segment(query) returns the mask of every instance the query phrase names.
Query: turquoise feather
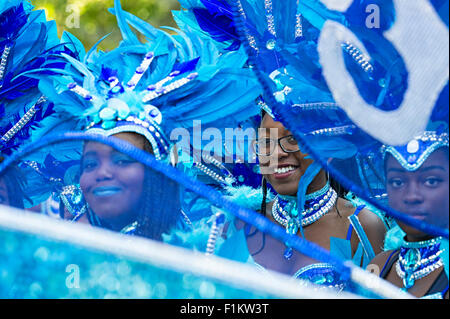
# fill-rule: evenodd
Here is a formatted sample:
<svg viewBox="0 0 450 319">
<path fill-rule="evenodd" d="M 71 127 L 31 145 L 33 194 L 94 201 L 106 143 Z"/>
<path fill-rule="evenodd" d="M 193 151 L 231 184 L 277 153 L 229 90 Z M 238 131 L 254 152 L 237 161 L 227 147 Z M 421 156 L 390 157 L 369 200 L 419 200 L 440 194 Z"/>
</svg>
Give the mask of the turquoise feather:
<svg viewBox="0 0 450 319">
<path fill-rule="evenodd" d="M 94 58 L 91 56 L 95 56 L 97 55 L 97 51 L 96 53 L 99 44 L 104 41 L 107 37 L 111 35 L 111 33 L 108 34 L 104 36 L 94 44 L 94 45 L 86 54 L 84 58 L 84 60 L 88 62 L 88 63 L 92 63 L 92 62 Z"/>
<path fill-rule="evenodd" d="M 56 102 L 55 109 L 70 118 L 74 118 L 87 125 L 87 116 L 93 116 L 107 105 L 109 85 L 101 77 L 104 68 L 113 69 L 124 86 L 129 81 L 142 61 L 145 54 L 153 51 L 154 57 L 148 71 L 143 74 L 140 81 L 132 92 L 120 94 L 120 98 L 128 104 L 132 114 L 137 115 L 143 111 L 144 105 L 140 100 L 149 84 L 154 84 L 168 76 L 176 66 L 200 57 L 195 70 L 199 75 L 194 81 L 152 100 L 151 104 L 159 108 L 163 115 L 163 128 L 166 133 L 177 127 L 191 128 L 194 120 L 201 120 L 206 125 L 216 125 L 220 128 L 223 123 L 230 124 L 231 115 L 243 113 L 246 118 L 259 113 L 259 108 L 255 102 L 262 90 L 252 71 L 245 68 L 246 56 L 243 50 L 223 54 L 211 39 L 204 38 L 191 30 L 181 30 L 166 28 L 176 32 L 174 36 L 158 29 L 122 10 L 117 0 L 114 11 L 124 39 L 117 48 L 109 52 L 97 52 L 93 48 L 84 56 L 83 62 L 66 55 L 62 55 L 71 65 L 76 74 L 72 77 L 72 81 L 83 87 L 95 98 L 94 103 L 86 101 L 79 97 L 72 97 L 69 104 L 67 97 L 74 94 L 66 87 L 69 78 L 48 77 L 54 84 L 53 86 L 45 82 L 41 87 L 44 93 Z M 128 24 L 145 35 L 152 40 L 143 44 L 135 42 Z M 83 50 L 76 40 L 71 40 L 79 50 Z M 76 102 L 79 106 L 67 105 Z M 64 77 L 69 73 L 60 72 Z M 83 126 L 78 122 L 78 127 Z M 239 119 L 245 118 L 240 115 Z"/>
<path fill-rule="evenodd" d="M 122 34 L 123 40 L 125 42 L 128 44 L 138 44 L 140 43 L 136 35 L 132 32 L 131 28 L 127 24 L 125 16 L 123 15 L 123 11 L 121 5 L 120 0 L 114 0 L 115 13 L 117 20 L 119 28 Z"/>
<path fill-rule="evenodd" d="M 447 239 L 442 239 L 441 242 L 441 249 L 445 250 L 444 251 L 441 256 L 442 261 L 443 259 L 444 265 L 444 270 L 447 276 L 447 278 L 450 278 L 449 273 L 449 240 Z"/>
<path fill-rule="evenodd" d="M 72 52 L 76 52 L 80 55 L 76 58 L 81 61 L 84 60 L 85 56 L 85 49 L 83 43 L 74 36 L 65 30 L 62 35 L 61 40 L 62 44 L 66 45 Z"/>
</svg>

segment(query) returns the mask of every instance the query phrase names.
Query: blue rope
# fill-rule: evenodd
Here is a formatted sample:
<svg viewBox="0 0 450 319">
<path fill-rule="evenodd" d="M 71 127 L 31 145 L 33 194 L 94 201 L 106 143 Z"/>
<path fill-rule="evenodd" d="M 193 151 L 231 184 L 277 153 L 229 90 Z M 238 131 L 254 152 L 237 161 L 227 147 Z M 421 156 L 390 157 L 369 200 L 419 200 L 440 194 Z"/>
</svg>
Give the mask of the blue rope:
<svg viewBox="0 0 450 319">
<path fill-rule="evenodd" d="M 386 212 L 386 215 L 390 216 L 417 229 L 436 237 L 440 236 L 449 239 L 449 230 L 419 221 L 409 216 L 383 205 L 372 198 L 361 188 L 353 183 L 340 172 L 333 167 L 327 165 L 325 159 L 321 158 L 318 153 L 309 147 L 305 140 L 304 135 L 296 130 L 297 126 L 293 117 L 284 116 L 289 113 L 289 106 L 279 103 L 274 97 L 269 84 L 268 78 L 264 76 L 257 63 L 253 50 L 250 46 L 246 37 L 242 30 L 245 30 L 245 20 L 239 12 L 238 0 L 232 0 L 231 5 L 237 32 L 244 47 L 247 53 L 249 62 L 265 93 L 264 99 L 271 107 L 273 111 L 277 111 L 276 116 L 281 119 L 282 123 L 290 130 L 302 147 L 305 153 L 310 154 L 322 167 L 327 169 L 332 176 L 343 186 L 358 196 L 365 199 L 369 203 L 381 210 Z"/>
<path fill-rule="evenodd" d="M 342 260 L 332 255 L 325 249 L 315 244 L 297 236 L 291 236 L 286 233 L 285 229 L 275 224 L 265 217 L 256 212 L 240 206 L 227 199 L 218 191 L 188 176 L 177 169 L 157 160 L 154 156 L 142 150 L 138 149 L 129 143 L 114 137 L 108 137 L 101 135 L 87 134 L 84 132 L 68 132 L 45 137 L 38 142 L 31 145 L 16 152 L 5 160 L 0 166 L 0 174 L 10 165 L 32 152 L 40 148 L 59 142 L 79 140 L 99 142 L 114 148 L 159 172 L 188 189 L 210 201 L 211 204 L 221 208 L 247 223 L 254 225 L 260 231 L 268 234 L 282 242 L 286 242 L 293 248 L 313 259 L 328 263 L 334 266 L 342 275 L 344 279 L 350 279 L 351 268 L 345 264 Z"/>
</svg>

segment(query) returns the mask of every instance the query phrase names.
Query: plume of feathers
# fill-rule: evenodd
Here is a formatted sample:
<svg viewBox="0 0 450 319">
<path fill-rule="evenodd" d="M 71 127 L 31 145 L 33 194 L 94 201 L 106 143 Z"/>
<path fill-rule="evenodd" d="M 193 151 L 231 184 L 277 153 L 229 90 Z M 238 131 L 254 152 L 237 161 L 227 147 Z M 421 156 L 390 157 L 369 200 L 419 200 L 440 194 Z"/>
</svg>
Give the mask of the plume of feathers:
<svg viewBox="0 0 450 319">
<path fill-rule="evenodd" d="M 54 21 L 47 21 L 43 10 L 33 10 L 33 6 L 27 1 L 8 1 L 0 6 L 0 49 L 2 61 L 2 67 L 0 74 L 0 153 L 8 155 L 22 145 L 31 142 L 32 137 L 40 138 L 32 131 L 46 125 L 46 120 L 51 122 L 54 115 L 53 104 L 41 101 L 42 95 L 38 88 L 39 80 L 42 75 L 59 74 L 67 65 L 64 59 L 58 58 L 58 54 L 64 53 L 74 55 L 72 51 L 62 43 L 58 37 Z"/>
<path fill-rule="evenodd" d="M 151 100 L 151 104 L 159 109 L 163 116 L 162 127 L 166 133 L 175 128 L 192 128 L 193 120 L 202 119 L 202 124 L 220 127 L 224 119 L 228 119 L 228 125 L 235 116 L 239 121 L 245 109 L 245 117 L 256 115 L 259 110 L 255 102 L 261 91 L 259 84 L 250 69 L 245 68 L 246 57 L 242 50 L 226 52 L 222 54 L 212 40 L 203 38 L 191 30 L 176 30 L 176 35 L 171 35 L 122 10 L 119 1 L 115 1 L 115 7 L 109 11 L 116 15 L 123 39 L 118 48 L 106 53 L 93 50 L 84 55 L 82 62 L 66 54 L 61 54 L 71 66 L 70 72 L 60 72 L 58 76 L 50 75 L 44 76 L 39 85 L 41 91 L 55 103 L 55 111 L 59 114 L 64 114 L 64 121 L 74 123 L 74 129 L 84 127 L 108 104 L 110 85 L 109 79 L 114 75 L 124 87 L 133 76 L 147 53 L 152 52 L 154 59 L 133 91 L 125 90 L 117 97 L 128 104 L 131 114 L 137 115 L 144 110 L 145 103 L 142 102 L 142 96 L 147 93 L 148 86 L 157 83 L 175 73 L 181 78 L 194 72 L 198 75 L 195 79 L 173 91 L 169 92 Z M 88 101 L 70 91 L 66 86 L 70 83 L 76 83 L 95 97 L 94 101 Z M 130 28 L 133 27 L 150 41 L 144 43 L 136 42 L 137 37 Z M 176 76 L 171 81 L 177 80 Z"/>
</svg>

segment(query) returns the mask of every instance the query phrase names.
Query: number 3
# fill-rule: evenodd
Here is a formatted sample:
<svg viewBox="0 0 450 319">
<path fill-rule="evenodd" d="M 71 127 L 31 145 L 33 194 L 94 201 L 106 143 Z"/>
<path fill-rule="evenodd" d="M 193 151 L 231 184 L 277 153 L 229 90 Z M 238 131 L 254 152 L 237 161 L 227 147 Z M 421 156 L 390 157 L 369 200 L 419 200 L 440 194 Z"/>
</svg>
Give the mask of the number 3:
<svg viewBox="0 0 450 319">
<path fill-rule="evenodd" d="M 404 61 L 408 71 L 408 88 L 404 96 L 403 102 L 397 110 L 389 111 L 383 111 L 367 103 L 361 96 L 350 74 L 347 70 L 344 62 L 341 44 L 348 41 L 364 51 L 364 47 L 353 32 L 341 24 L 333 21 L 328 21 L 324 24 L 319 40 L 318 49 L 324 76 L 335 100 L 354 123 L 370 135 L 383 143 L 391 145 L 403 145 L 410 141 L 417 134 L 425 130 L 437 99 L 442 90 L 448 82 L 449 74 L 449 31 L 432 6 L 427 0 L 393 0 L 396 12 L 396 21 L 393 27 L 383 34 L 394 45 Z M 322 0 L 325 5 L 327 1 Z"/>
</svg>

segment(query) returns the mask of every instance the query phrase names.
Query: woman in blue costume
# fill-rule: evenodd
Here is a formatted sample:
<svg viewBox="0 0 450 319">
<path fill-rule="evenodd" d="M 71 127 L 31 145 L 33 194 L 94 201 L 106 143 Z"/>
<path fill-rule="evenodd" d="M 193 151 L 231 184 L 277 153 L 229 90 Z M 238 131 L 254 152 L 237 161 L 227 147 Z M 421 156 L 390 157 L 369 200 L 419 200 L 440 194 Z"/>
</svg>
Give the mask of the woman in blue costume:
<svg viewBox="0 0 450 319">
<path fill-rule="evenodd" d="M 289 131 L 280 122 L 275 121 L 268 113 L 264 113 L 261 124 L 262 132 L 255 144 L 264 178 L 262 204 L 259 211 L 275 223 L 281 224 L 291 235 L 298 235 L 328 250 L 337 257 L 344 259 L 351 259 L 359 266 L 366 266 L 368 261 L 382 250 L 385 228 L 380 219 L 362 206 L 354 207 L 352 203 L 337 194 L 330 184 L 326 172 L 321 169 L 313 177 L 306 190 L 304 211 L 297 210 L 297 193 L 303 177 L 314 161 L 301 150 L 298 143 Z M 280 242 L 260 232 L 238 220 L 231 219 L 225 234 L 226 238 L 225 242 L 218 250 L 218 255 L 225 257 L 254 263 L 265 268 L 288 274 L 300 279 L 307 279 L 317 283 L 342 289 L 346 285 L 331 265 L 314 261 Z M 276 193 L 275 199 L 266 204 L 267 182 Z M 278 138 L 269 135 L 271 129 L 276 131 Z"/>
<path fill-rule="evenodd" d="M 397 147 L 389 146 L 383 147 L 388 198 L 391 207 L 412 217 L 417 220 L 444 228 L 448 228 L 449 224 L 448 214 L 449 208 L 449 170 L 448 153 L 449 141 L 448 132 L 426 131 L 406 145 Z M 403 232 L 404 237 L 400 239 L 400 246 L 377 255 L 371 263 L 380 269 L 380 277 L 418 297 L 434 299 L 449 299 L 448 260 L 448 242 L 441 237 L 435 237 L 398 220 L 398 225 Z"/>
<path fill-rule="evenodd" d="M 123 147 L 134 147 L 152 154 L 157 160 L 185 171 L 192 166 L 192 162 L 186 161 L 191 145 L 189 141 L 183 144 L 184 140 L 176 145 L 172 133 L 177 129 L 192 135 L 196 120 L 200 120 L 203 127 L 233 127 L 258 110 L 255 100 L 260 93 L 259 85 L 250 70 L 244 68 L 245 56 L 242 52 L 219 53 L 213 43 L 200 38 L 194 33 L 178 31 L 177 35 L 170 35 L 123 11 L 119 1 L 115 1 L 115 13 L 123 36 L 120 46 L 111 52 L 96 52 L 96 47 L 85 54 L 81 44 L 72 38 L 77 45 L 82 61 L 77 60 L 67 55 L 62 56 L 71 64 L 71 69 L 57 76 L 41 77 L 40 89 L 55 105 L 54 109 L 59 118 L 52 126 L 43 128 L 54 133 L 81 129 L 89 136 L 112 136 L 124 142 Z M 62 203 L 61 212 L 72 221 L 83 221 L 101 227 L 128 234 L 134 234 L 161 240 L 162 234 L 178 224 L 189 224 L 188 211 L 183 210 L 183 194 L 176 183 L 107 145 L 91 140 L 73 149 L 79 150 L 77 154 L 64 144 L 50 148 L 50 153 L 29 155 L 26 162 L 31 163 L 30 169 L 47 176 L 47 180 L 65 181 L 58 185 L 58 196 Z M 129 24 L 141 32 L 149 41 L 142 44 L 131 30 Z M 194 166 L 220 180 L 219 174 L 194 162 Z M 51 174 L 62 170 L 63 175 L 55 176 Z M 79 170 L 72 169 L 81 162 Z M 68 178 L 69 173 L 76 177 Z M 214 169 L 220 170 L 220 165 Z"/>
<path fill-rule="evenodd" d="M 321 169 L 318 164 L 310 165 L 314 162 L 306 153 L 302 152 L 295 138 L 272 113 L 265 103 L 260 103 L 267 112 L 263 112 L 260 134 L 256 145 L 260 163 L 260 169 L 264 176 L 262 192 L 246 187 L 239 189 L 227 188 L 231 199 L 243 205 L 259 211 L 275 223 L 280 224 L 292 235 L 300 234 L 306 239 L 318 244 L 344 260 L 352 259 L 359 266 L 364 266 L 382 249 L 384 236 L 386 230 L 384 224 L 377 216 L 361 206 L 355 207 L 334 190 L 325 171 Z M 244 262 L 249 262 L 303 279 L 310 279 L 316 283 L 343 288 L 345 284 L 329 264 L 318 264 L 275 239 L 271 238 L 227 214 L 226 222 L 221 220 L 219 224 L 225 224 L 224 233 L 226 240 L 212 236 L 216 241 L 208 241 L 208 251 L 216 250 L 218 255 Z M 237 50 L 240 46 L 241 42 L 234 26 L 232 8 L 224 1 L 202 1 L 181 1 L 190 10 L 177 13 L 176 18 L 183 23 L 203 32 L 222 44 L 223 50 Z M 312 79 L 306 79 L 291 90 L 299 89 L 296 95 L 302 95 L 303 104 L 326 104 L 331 101 L 326 91 L 319 87 L 315 89 Z M 267 56 L 262 59 L 267 69 L 276 70 L 276 56 L 266 49 Z M 255 27 L 253 18 L 266 16 L 257 10 L 262 6 L 254 6 L 254 15 L 246 21 L 246 26 L 253 31 Z M 267 204 L 267 183 L 278 195 Z M 304 209 L 297 209 L 298 198 L 305 198 Z M 270 31 L 265 24 L 259 31 L 266 36 Z M 261 42 L 265 39 L 255 36 L 252 43 Z M 265 162 L 273 163 L 277 161 L 278 167 L 266 166 Z M 268 136 L 270 129 L 275 130 L 275 137 Z M 299 25 L 294 32 L 299 36 Z M 257 50 L 261 57 L 263 50 Z M 280 97 L 285 92 L 277 92 Z M 310 26 L 311 33 L 316 29 Z M 302 73 L 299 67 L 295 72 Z M 305 25 L 303 31 L 307 33 Z"/>
<path fill-rule="evenodd" d="M 0 142 L 0 162 L 31 141 L 31 134 L 37 139 L 45 132 L 36 130 L 40 126 L 52 121 L 53 115 L 53 105 L 47 101 L 38 88 L 39 79 L 35 74 L 50 74 L 65 67 L 64 59 L 56 57 L 63 52 L 74 57 L 73 48 L 65 41 L 66 33 L 61 41 L 58 36 L 55 21 L 47 21 L 43 10 L 34 10 L 29 1 L 19 0 L 15 1 L 3 1 L 0 5 Z M 26 198 L 23 189 L 23 173 L 18 168 L 10 168 L 0 179 L 2 192 L 0 203 L 20 208 L 24 208 Z"/>
<path fill-rule="evenodd" d="M 380 206 L 385 206 L 384 179 L 380 170 L 376 150 L 380 140 L 398 140 L 416 130 L 423 129 L 429 116 L 417 106 L 433 107 L 435 100 L 448 81 L 448 73 L 435 71 L 436 76 L 425 78 L 416 75 L 427 70 L 446 69 L 445 52 L 440 51 L 440 44 L 445 49 L 447 29 L 430 4 L 425 1 L 409 6 L 403 6 L 397 1 L 357 1 L 345 3 L 312 1 L 280 1 L 274 0 L 248 1 L 230 0 L 235 26 L 241 42 L 245 45 L 252 66 L 255 70 L 265 90 L 264 98 L 276 122 L 283 122 L 282 127 L 266 126 L 287 131 L 279 136 L 259 141 L 264 145 L 270 145 L 268 154 L 282 154 L 287 160 L 289 153 L 299 151 L 288 144 L 289 135 L 294 134 L 302 143 L 300 150 L 311 154 L 315 160 L 345 183 L 346 187 Z M 308 187 L 312 186 L 320 168 L 313 162 L 305 171 L 298 186 L 296 196 L 278 199 L 281 204 L 273 211 L 274 219 L 285 225 L 288 233 L 296 234 L 298 230 L 306 235 L 309 225 L 303 232 L 298 217 L 306 206 L 308 199 Z M 435 29 L 438 40 L 421 47 L 398 44 L 408 31 L 404 21 L 414 21 L 415 28 L 424 30 L 425 19 L 417 12 L 427 12 L 427 25 Z M 340 255 L 346 259 L 354 253 L 343 241 L 336 241 L 334 237 L 330 242 L 332 252 L 348 252 Z M 282 178 L 293 176 L 297 166 L 292 159 L 288 166 L 274 171 Z M 373 27 L 368 8 L 376 6 L 378 14 L 377 26 Z M 224 1 L 205 1 L 210 3 L 209 8 L 224 6 Z M 388 38 L 386 32 L 396 24 L 396 37 Z M 367 242 L 361 234 L 358 238 L 367 252 Z M 366 266 L 374 251 L 359 265 Z M 401 106 L 405 120 L 393 114 L 400 111 Z M 377 214 L 389 225 L 380 209 Z M 417 119 L 421 120 L 420 127 L 413 128 Z M 312 271 L 306 276 L 312 279 L 316 274 Z M 411 18 L 396 21 L 398 16 Z M 285 256 L 291 257 L 289 246 Z M 289 214 L 295 205 L 300 208 Z M 410 63 L 415 54 L 417 62 Z M 323 277 L 317 276 L 321 283 L 325 281 Z M 426 92 L 422 90 L 425 86 L 431 89 Z M 412 100 L 411 91 L 416 91 Z"/>
</svg>

